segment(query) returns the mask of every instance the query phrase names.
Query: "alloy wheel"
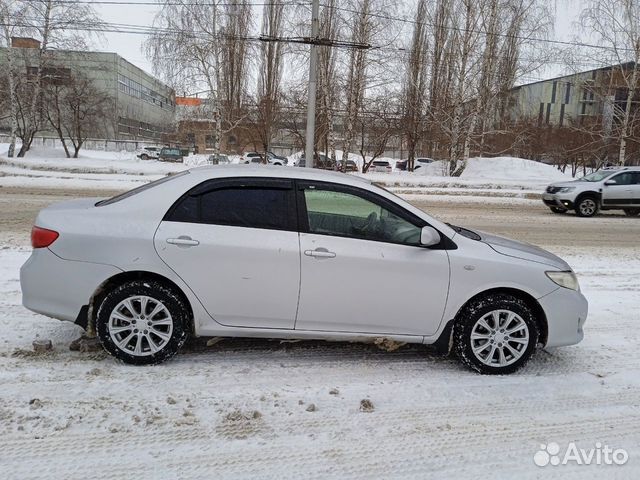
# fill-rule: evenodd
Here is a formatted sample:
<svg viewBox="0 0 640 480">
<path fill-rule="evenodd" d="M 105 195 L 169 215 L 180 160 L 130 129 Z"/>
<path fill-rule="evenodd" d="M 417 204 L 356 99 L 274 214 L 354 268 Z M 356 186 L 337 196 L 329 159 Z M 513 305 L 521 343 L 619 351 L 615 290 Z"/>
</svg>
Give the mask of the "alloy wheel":
<svg viewBox="0 0 640 480">
<path fill-rule="evenodd" d="M 158 300 L 149 296 L 135 295 L 122 300 L 111 312 L 107 326 L 109 334 L 113 342 L 120 350 L 135 356 L 146 356 L 154 354 L 162 350 L 170 340 L 173 332 L 173 320 L 166 306 Z"/>
<path fill-rule="evenodd" d="M 530 340 L 529 331 L 526 323 L 521 316 L 512 311 L 499 309 L 492 311 L 484 315 L 474 324 L 471 334 L 471 347 L 476 358 L 486 365 L 496 367 L 504 367 L 512 364 L 522 357 L 527 349 Z"/>
<path fill-rule="evenodd" d="M 580 211 L 583 216 L 591 216 L 595 214 L 597 207 L 597 205 L 595 201 L 589 198 L 588 198 L 579 203 L 581 204 L 579 206 Z"/>
</svg>

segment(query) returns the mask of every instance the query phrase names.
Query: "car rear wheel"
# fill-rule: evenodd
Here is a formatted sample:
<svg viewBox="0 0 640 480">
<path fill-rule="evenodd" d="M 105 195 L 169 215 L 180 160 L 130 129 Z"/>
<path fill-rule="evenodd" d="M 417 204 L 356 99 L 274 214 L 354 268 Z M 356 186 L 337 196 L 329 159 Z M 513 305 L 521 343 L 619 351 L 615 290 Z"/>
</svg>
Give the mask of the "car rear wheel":
<svg viewBox="0 0 640 480">
<path fill-rule="evenodd" d="M 559 214 L 563 214 L 567 212 L 567 210 L 562 208 L 556 207 L 550 207 L 550 210 L 554 213 Z"/>
<path fill-rule="evenodd" d="M 142 160 L 148 160 L 149 158 L 150 157 L 146 154 L 141 154 L 140 157 Z"/>
<path fill-rule="evenodd" d="M 99 340 L 106 351 L 123 362 L 138 365 L 144 365 L 161 363 L 175 355 L 188 337 L 189 310 L 180 296 L 172 289 L 159 281 L 133 280 L 116 287 L 106 295 L 99 307 L 96 319 L 96 327 Z"/>
<path fill-rule="evenodd" d="M 509 374 L 521 368 L 530 358 L 535 350 L 539 335 L 539 328 L 532 310 L 522 299 L 508 294 L 492 294 L 472 301 L 460 312 L 454 327 L 454 348 L 458 356 L 465 365 L 483 374 Z"/>
<path fill-rule="evenodd" d="M 633 208 L 629 209 L 624 209 L 624 211 L 625 215 L 630 216 L 638 216 L 640 213 L 640 208 Z"/>
<path fill-rule="evenodd" d="M 575 208 L 577 216 L 584 217 L 591 217 L 597 214 L 599 207 L 598 202 L 596 198 L 589 196 L 580 198 L 576 204 Z"/>
</svg>

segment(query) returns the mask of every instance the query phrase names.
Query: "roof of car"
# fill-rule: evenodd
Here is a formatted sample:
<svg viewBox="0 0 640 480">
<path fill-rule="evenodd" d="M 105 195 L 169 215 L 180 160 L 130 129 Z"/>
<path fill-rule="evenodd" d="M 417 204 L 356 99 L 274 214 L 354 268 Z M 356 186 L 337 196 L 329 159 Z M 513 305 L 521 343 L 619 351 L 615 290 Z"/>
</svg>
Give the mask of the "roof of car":
<svg viewBox="0 0 640 480">
<path fill-rule="evenodd" d="M 210 178 L 221 177 L 269 177 L 302 179 L 322 181 L 330 181 L 348 184 L 366 183 L 370 184 L 370 181 L 358 176 L 350 175 L 339 172 L 300 167 L 287 167 L 267 165 L 235 164 L 227 165 L 210 165 L 194 168 L 189 170 L 194 174 Z"/>
</svg>

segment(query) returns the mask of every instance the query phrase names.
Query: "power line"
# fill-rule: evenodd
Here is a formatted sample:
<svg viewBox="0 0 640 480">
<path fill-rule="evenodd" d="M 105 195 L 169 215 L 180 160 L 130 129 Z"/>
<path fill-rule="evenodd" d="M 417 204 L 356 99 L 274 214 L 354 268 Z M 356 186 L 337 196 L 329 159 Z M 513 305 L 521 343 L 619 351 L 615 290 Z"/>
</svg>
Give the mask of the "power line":
<svg viewBox="0 0 640 480">
<path fill-rule="evenodd" d="M 112 0 L 55 0 L 55 4 L 78 4 L 99 5 L 134 6 L 138 5 L 145 6 L 210 6 L 244 6 L 232 1 L 202 2 L 187 1 L 183 2 L 177 1 L 142 1 Z M 309 6 L 311 2 L 289 1 L 281 2 L 251 3 L 245 4 L 250 7 L 263 6 Z M 21 0 L 28 3 L 42 3 L 44 0 Z"/>
<path fill-rule="evenodd" d="M 491 35 L 533 42 L 556 44 L 565 46 L 582 47 L 598 49 L 610 50 L 610 48 L 602 45 L 556 40 L 541 38 L 528 37 L 520 35 L 515 35 L 503 33 L 491 33 L 484 31 L 452 26 L 445 26 L 444 29 L 457 31 L 465 33 L 477 33 L 483 35 Z M 366 12 L 364 15 L 388 20 L 417 25 L 424 25 L 433 27 L 442 28 L 442 25 L 437 25 L 431 22 L 410 19 L 371 12 Z M 363 12 L 351 8 L 335 6 L 325 4 L 321 4 L 322 7 L 331 9 L 344 11 L 355 14 L 363 15 Z M 618 50 L 625 51 L 634 52 L 632 48 L 618 48 Z M 406 50 L 403 48 L 398 48 L 395 50 Z"/>
</svg>

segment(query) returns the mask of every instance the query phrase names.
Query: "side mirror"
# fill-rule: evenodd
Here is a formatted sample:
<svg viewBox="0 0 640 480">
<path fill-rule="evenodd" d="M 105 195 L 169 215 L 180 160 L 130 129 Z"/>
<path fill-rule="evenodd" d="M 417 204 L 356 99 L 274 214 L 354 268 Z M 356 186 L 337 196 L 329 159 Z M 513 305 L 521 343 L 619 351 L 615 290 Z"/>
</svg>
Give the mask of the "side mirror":
<svg viewBox="0 0 640 480">
<path fill-rule="evenodd" d="M 605 187 L 606 186 L 616 185 L 617 183 L 617 181 L 615 180 L 609 180 L 604 183 Z"/>
<path fill-rule="evenodd" d="M 424 226 L 421 230 L 420 242 L 421 246 L 429 247 L 437 244 L 441 242 L 440 234 L 434 228 L 429 226 Z"/>
</svg>

